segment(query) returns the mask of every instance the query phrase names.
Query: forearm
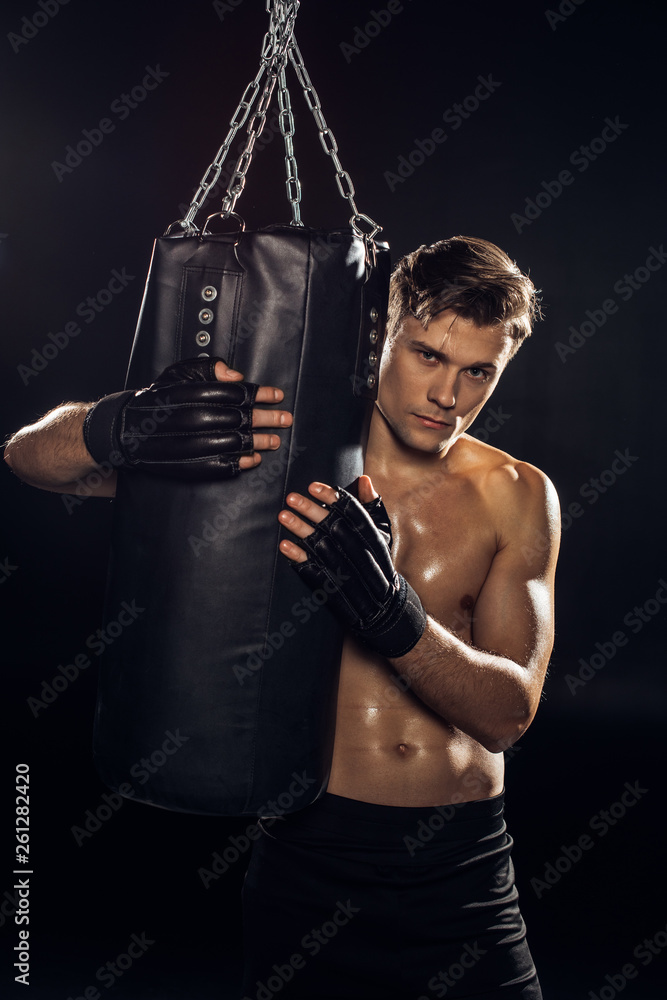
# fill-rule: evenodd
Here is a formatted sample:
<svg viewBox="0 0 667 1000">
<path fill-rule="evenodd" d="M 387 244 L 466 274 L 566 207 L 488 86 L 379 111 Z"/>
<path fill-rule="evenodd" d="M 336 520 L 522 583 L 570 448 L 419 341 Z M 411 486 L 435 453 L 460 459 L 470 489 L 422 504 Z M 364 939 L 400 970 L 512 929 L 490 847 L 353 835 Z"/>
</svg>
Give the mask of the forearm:
<svg viewBox="0 0 667 1000">
<path fill-rule="evenodd" d="M 97 467 L 85 445 L 83 434 L 83 420 L 91 404 L 75 402 L 62 405 L 48 413 L 38 421 L 21 429 L 11 437 L 5 448 L 5 460 L 17 476 L 31 485 L 48 490 L 62 491 L 93 472 Z"/>
<path fill-rule="evenodd" d="M 508 747 L 520 737 L 532 718 L 534 694 L 527 669 L 510 659 L 470 646 L 429 616 L 426 630 L 416 646 L 405 655 L 391 660 L 394 670 L 406 680 L 414 694 L 447 721 L 475 739 L 492 752 L 498 752 Z"/>
</svg>

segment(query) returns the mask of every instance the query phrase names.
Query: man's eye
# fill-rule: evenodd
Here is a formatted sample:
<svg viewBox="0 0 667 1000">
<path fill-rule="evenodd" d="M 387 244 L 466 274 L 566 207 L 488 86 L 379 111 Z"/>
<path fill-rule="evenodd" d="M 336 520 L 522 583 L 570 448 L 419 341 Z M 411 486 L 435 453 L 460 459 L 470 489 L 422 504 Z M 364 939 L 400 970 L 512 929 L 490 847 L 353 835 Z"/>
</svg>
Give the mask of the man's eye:
<svg viewBox="0 0 667 1000">
<path fill-rule="evenodd" d="M 469 368 L 468 371 L 472 378 L 475 380 L 482 382 L 488 381 L 490 377 L 489 373 L 483 369 L 479 368 Z"/>
<path fill-rule="evenodd" d="M 421 350 L 420 354 L 424 359 L 428 361 L 434 358 L 435 356 L 432 352 Z"/>
</svg>

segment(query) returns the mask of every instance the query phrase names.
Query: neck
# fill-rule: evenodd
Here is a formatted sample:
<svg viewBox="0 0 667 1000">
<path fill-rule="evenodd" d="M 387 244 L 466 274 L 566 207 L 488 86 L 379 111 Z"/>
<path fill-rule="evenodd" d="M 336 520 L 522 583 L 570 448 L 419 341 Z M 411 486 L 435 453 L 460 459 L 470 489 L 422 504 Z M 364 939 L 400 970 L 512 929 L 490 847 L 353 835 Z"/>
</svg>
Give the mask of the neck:
<svg viewBox="0 0 667 1000">
<path fill-rule="evenodd" d="M 437 452 L 427 452 L 415 449 L 403 443 L 397 436 L 376 404 L 371 417 L 366 454 L 365 470 L 370 475 L 390 476 L 394 477 L 398 474 L 402 477 L 410 478 L 437 470 L 441 472 L 447 472 L 451 465 L 450 453 L 458 441 L 460 435 L 448 441 L 443 449 Z"/>
</svg>

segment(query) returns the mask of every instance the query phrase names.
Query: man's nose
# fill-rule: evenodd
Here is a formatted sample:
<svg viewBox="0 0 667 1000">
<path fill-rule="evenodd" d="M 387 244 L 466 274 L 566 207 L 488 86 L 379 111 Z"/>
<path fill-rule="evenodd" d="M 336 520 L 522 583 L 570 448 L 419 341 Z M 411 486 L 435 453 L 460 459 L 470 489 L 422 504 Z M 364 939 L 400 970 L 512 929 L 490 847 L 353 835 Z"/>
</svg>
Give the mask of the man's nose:
<svg viewBox="0 0 667 1000">
<path fill-rule="evenodd" d="M 452 408 L 456 405 L 457 385 L 456 377 L 454 373 L 449 374 L 443 371 L 436 380 L 435 378 L 430 387 L 428 394 L 429 401 L 435 403 L 440 407 L 444 409 L 448 409 Z"/>
</svg>

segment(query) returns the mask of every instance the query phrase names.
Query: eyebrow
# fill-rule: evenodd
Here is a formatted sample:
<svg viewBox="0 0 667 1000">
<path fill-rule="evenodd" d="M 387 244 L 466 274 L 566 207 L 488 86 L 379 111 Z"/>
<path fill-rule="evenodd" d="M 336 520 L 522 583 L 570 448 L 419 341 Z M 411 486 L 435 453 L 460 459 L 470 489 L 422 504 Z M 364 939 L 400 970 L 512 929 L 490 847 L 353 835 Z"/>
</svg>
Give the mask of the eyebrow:
<svg viewBox="0 0 667 1000">
<path fill-rule="evenodd" d="M 421 341 L 415 340 L 411 340 L 409 345 L 432 354 L 440 360 L 449 361 L 448 355 L 433 348 Z M 464 366 L 467 368 L 486 368 L 497 372 L 497 367 L 495 363 L 488 361 L 480 361 Z"/>
</svg>

